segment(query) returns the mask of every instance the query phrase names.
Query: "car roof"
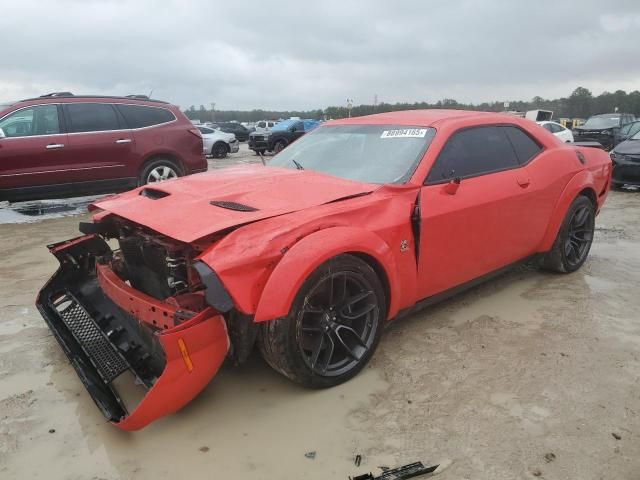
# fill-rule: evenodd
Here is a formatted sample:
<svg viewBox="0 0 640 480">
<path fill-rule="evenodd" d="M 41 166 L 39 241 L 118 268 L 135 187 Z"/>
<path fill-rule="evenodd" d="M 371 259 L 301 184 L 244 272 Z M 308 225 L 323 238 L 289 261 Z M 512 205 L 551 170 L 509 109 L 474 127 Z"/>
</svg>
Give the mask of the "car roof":
<svg viewBox="0 0 640 480">
<path fill-rule="evenodd" d="M 604 114 L 599 114 L 593 115 L 590 117 L 619 117 L 622 115 L 628 115 L 625 113 L 608 113 Z"/>
<path fill-rule="evenodd" d="M 446 122 L 465 119 L 466 120 L 476 119 L 480 121 L 494 122 L 501 121 L 512 123 L 518 123 L 518 117 L 504 113 L 475 111 L 467 110 L 441 109 L 427 109 L 425 110 L 411 110 L 381 113 L 379 114 L 328 121 L 324 125 L 353 124 L 361 124 L 382 125 L 386 124 L 429 127 Z"/>
<path fill-rule="evenodd" d="M 171 106 L 169 102 L 160 100 L 145 98 L 139 95 L 123 96 L 80 95 L 66 94 L 50 94 L 38 97 L 34 97 L 20 100 L 9 105 L 10 106 L 21 104 L 29 105 L 34 104 L 59 103 L 70 103 L 85 102 L 88 100 L 95 101 L 99 103 L 113 102 L 118 103 L 127 103 L 144 105 L 155 104 Z"/>
</svg>

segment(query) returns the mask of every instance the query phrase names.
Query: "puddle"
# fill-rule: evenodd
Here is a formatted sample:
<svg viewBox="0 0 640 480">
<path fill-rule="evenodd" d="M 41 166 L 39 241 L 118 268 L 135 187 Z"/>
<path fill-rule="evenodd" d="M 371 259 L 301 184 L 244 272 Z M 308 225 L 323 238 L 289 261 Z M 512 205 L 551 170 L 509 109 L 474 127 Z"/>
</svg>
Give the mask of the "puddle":
<svg viewBox="0 0 640 480">
<path fill-rule="evenodd" d="M 63 199 L 18 202 L 13 203 L 5 202 L 0 202 L 0 224 L 7 224 L 28 223 L 37 222 L 49 219 L 82 214 L 87 211 L 87 205 L 103 197 L 104 196 L 92 196 L 78 197 Z"/>
</svg>

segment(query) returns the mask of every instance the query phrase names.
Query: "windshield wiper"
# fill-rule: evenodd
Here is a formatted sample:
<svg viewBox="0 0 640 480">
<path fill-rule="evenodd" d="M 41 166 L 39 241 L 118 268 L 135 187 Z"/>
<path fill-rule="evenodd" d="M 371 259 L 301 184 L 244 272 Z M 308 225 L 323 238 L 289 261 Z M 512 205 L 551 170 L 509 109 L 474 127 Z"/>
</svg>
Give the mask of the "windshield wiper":
<svg viewBox="0 0 640 480">
<path fill-rule="evenodd" d="M 292 158 L 291 160 L 294 164 L 298 170 L 304 170 L 304 168 L 299 162 Z"/>
</svg>

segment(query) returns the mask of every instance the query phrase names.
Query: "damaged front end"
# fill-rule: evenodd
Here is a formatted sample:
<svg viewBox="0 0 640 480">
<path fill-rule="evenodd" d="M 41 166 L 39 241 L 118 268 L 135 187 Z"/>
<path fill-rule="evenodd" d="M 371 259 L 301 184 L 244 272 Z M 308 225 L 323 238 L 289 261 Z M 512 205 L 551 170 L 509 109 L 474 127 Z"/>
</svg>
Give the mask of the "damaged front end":
<svg viewBox="0 0 640 480">
<path fill-rule="evenodd" d="M 220 311 L 211 306 L 202 276 L 210 272 L 206 266 L 194 260 L 195 254 L 190 248 L 159 236 L 138 231 L 135 227 L 111 223 L 81 237 L 49 246 L 50 251 L 60 261 L 60 268 L 38 294 L 37 306 L 91 396 L 106 418 L 124 430 L 138 430 L 159 417 L 178 411 L 205 387 L 221 366 L 230 347 L 225 321 Z M 112 249 L 105 239 L 118 241 L 118 248 Z"/>
</svg>

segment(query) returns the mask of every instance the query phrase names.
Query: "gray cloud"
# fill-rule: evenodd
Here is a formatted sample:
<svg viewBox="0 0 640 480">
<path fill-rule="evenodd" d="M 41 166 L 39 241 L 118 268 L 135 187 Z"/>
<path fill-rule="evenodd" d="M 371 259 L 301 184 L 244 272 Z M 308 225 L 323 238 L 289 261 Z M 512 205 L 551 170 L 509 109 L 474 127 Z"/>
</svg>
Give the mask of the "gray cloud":
<svg viewBox="0 0 640 480">
<path fill-rule="evenodd" d="M 123 0 L 102 1 L 62 0 L 51 2 L 25 0 L 0 7 L 0 26 L 3 48 L 0 64 L 0 100 L 24 97 L 57 90 L 105 94 L 149 93 L 185 107 L 215 102 L 219 109 L 304 109 L 343 104 L 347 96 L 359 103 L 371 103 L 376 93 L 381 101 L 391 102 L 455 98 L 461 101 L 528 99 L 536 95 L 551 97 L 566 95 L 579 84 L 595 91 L 640 88 L 640 41 L 640 3 L 636 1 L 607 2 L 587 0 L 578 3 L 550 1 L 524 2 L 503 0 L 443 2 L 411 1 L 242 1 L 238 2 Z"/>
</svg>

